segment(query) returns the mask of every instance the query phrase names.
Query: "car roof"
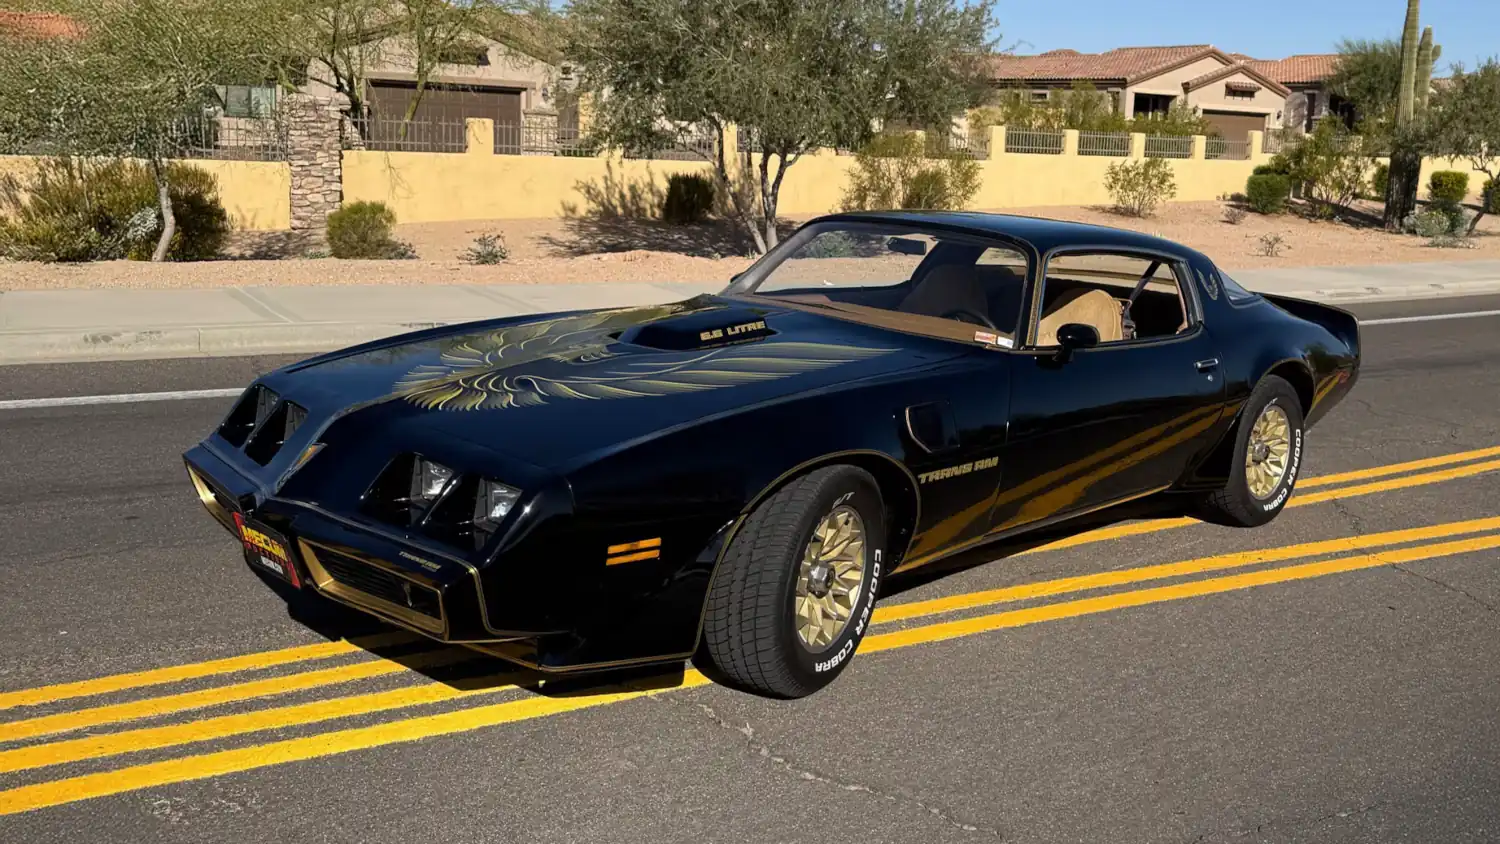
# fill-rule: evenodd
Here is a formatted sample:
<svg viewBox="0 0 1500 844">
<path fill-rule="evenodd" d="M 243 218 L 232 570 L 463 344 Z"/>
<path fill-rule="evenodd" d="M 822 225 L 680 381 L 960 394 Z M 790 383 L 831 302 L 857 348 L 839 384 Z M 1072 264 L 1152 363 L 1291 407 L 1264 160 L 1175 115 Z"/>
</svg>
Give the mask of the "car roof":
<svg viewBox="0 0 1500 844">
<path fill-rule="evenodd" d="M 1024 216 L 981 212 L 947 211 L 877 211 L 836 214 L 818 218 L 815 222 L 843 220 L 959 229 L 982 235 L 988 234 L 1003 235 L 1030 243 L 1038 252 L 1044 253 L 1057 247 L 1074 246 L 1096 246 L 1163 251 L 1207 261 L 1206 256 L 1176 242 L 1134 231 L 1104 226 Z"/>
</svg>

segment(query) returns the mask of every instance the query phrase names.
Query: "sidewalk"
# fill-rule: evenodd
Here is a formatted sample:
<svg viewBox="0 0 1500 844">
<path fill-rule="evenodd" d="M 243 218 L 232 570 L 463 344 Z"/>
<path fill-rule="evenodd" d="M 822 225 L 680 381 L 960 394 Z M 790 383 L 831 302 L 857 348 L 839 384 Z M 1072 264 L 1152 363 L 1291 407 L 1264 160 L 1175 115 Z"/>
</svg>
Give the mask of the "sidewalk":
<svg viewBox="0 0 1500 844">
<path fill-rule="evenodd" d="M 696 283 L 528 284 L 397 286 L 330 286 L 155 290 L 12 291 L 0 293 L 0 364 L 324 351 L 419 328 L 503 316 L 578 309 L 654 304 L 721 290 L 727 282 Z M 1500 293 L 1500 261 L 1461 262 L 1238 271 L 1232 277 L 1248 289 L 1334 303 Z"/>
</svg>

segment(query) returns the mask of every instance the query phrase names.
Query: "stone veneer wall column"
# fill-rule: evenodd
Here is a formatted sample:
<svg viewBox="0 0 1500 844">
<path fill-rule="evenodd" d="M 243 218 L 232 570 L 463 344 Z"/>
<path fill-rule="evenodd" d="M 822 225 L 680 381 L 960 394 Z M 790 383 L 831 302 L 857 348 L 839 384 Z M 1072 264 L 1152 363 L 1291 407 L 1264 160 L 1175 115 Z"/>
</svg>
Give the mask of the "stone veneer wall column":
<svg viewBox="0 0 1500 844">
<path fill-rule="evenodd" d="M 291 197 L 291 230 L 322 234 L 326 229 L 328 215 L 339 208 L 342 200 L 342 157 L 341 130 L 347 105 L 343 98 L 318 98 L 301 94 L 291 94 L 282 99 L 283 116 L 287 126 Z"/>
<path fill-rule="evenodd" d="M 558 147 L 559 114 L 551 108 L 527 109 L 523 115 L 524 130 L 522 143 L 524 155 L 554 155 Z"/>
</svg>

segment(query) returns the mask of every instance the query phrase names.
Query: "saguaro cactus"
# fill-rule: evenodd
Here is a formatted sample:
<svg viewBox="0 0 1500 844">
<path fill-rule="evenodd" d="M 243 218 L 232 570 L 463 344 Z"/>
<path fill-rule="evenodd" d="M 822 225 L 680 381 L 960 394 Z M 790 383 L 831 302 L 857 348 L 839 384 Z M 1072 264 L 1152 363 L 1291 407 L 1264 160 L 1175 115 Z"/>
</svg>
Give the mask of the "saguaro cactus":
<svg viewBox="0 0 1500 844">
<path fill-rule="evenodd" d="M 1415 111 L 1418 116 L 1425 114 L 1427 110 L 1431 91 L 1431 82 L 1436 63 L 1441 54 L 1441 46 L 1432 42 L 1432 27 L 1427 27 L 1424 31 L 1418 54 L 1417 76 L 1415 82 Z"/>
<path fill-rule="evenodd" d="M 1398 91 L 1397 120 L 1398 125 L 1406 125 L 1413 119 L 1415 83 L 1417 64 L 1419 16 L 1419 0 L 1409 0 L 1401 44 L 1401 73 Z"/>
<path fill-rule="evenodd" d="M 1419 34 L 1419 0 L 1409 0 L 1401 44 L 1401 74 L 1397 96 L 1397 105 L 1383 220 L 1385 228 L 1398 231 L 1406 217 L 1415 209 L 1423 150 L 1420 141 L 1419 123 L 1425 119 L 1433 64 L 1441 49 L 1434 44 L 1432 29 L 1428 27 Z"/>
</svg>

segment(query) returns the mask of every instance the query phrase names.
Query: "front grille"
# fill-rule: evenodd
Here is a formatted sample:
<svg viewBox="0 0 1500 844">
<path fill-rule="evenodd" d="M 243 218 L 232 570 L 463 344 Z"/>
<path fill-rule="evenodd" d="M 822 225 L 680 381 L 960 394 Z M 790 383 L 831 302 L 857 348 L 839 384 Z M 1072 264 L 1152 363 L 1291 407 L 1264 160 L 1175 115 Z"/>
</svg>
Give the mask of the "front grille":
<svg viewBox="0 0 1500 844">
<path fill-rule="evenodd" d="M 318 548 L 317 558 L 332 579 L 340 584 L 391 604 L 408 609 L 434 619 L 441 618 L 439 594 L 434 590 L 347 555 L 324 548 Z"/>
</svg>

